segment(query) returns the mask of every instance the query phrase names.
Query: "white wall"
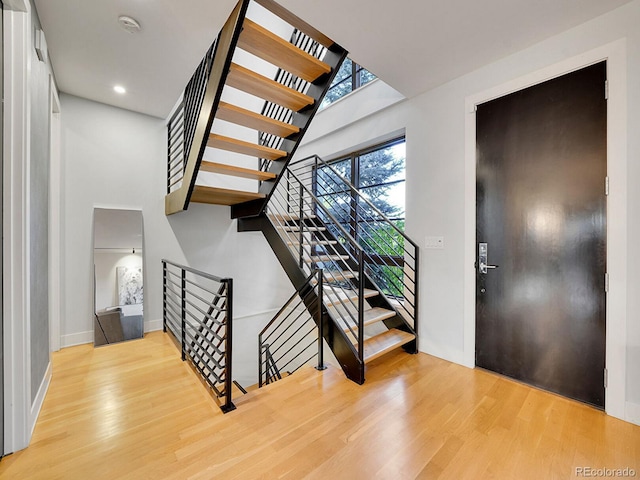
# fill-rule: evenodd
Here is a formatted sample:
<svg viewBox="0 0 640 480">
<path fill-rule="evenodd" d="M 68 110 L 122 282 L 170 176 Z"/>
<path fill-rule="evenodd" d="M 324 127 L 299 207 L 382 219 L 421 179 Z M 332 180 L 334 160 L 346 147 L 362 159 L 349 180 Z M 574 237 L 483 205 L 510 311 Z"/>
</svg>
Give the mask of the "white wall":
<svg viewBox="0 0 640 480">
<path fill-rule="evenodd" d="M 621 242 L 632 246 L 640 244 L 640 190 L 634 185 L 640 177 L 640 137 L 632 133 L 640 130 L 640 68 L 640 1 L 636 0 L 619 9 L 409 100 L 402 100 L 398 94 L 380 82 L 363 89 L 329 107 L 317 116 L 309 130 L 304 144 L 297 153 L 297 159 L 316 153 L 326 158 L 362 145 L 375 143 L 405 130 L 407 142 L 407 233 L 422 246 L 425 236 L 445 236 L 445 248 L 441 250 L 422 250 L 421 281 L 420 348 L 424 351 L 463 364 L 469 364 L 465 344 L 465 302 L 470 295 L 465 283 L 465 236 L 469 227 L 464 220 L 469 207 L 465 202 L 465 123 L 468 112 L 464 104 L 467 98 L 518 78 L 532 76 L 535 72 L 626 37 L 626 68 L 619 70 L 625 78 L 617 84 L 629 85 L 628 91 L 610 93 L 627 98 L 626 104 L 615 120 L 631 133 L 626 141 L 628 156 L 623 159 L 609 159 L 610 163 L 628 163 L 628 192 L 626 221 L 627 235 Z M 618 409 L 612 414 L 640 423 L 640 317 L 640 255 L 627 258 L 628 274 L 614 280 L 617 288 L 625 290 L 621 298 L 627 297 L 619 309 L 622 320 L 627 314 L 626 356 L 626 378 L 621 379 L 621 389 L 616 392 L 618 403 L 626 401 L 626 414 Z M 617 316 L 607 321 L 619 321 Z"/>
<path fill-rule="evenodd" d="M 39 25 L 37 14 L 29 0 L 12 0 L 4 3 L 3 34 L 4 61 L 3 146 L 3 330 L 4 436 L 3 453 L 11 453 L 27 446 L 51 378 L 49 337 L 47 332 L 50 312 L 48 301 L 36 298 L 38 293 L 46 299 L 49 270 L 48 253 L 49 234 L 48 227 L 48 182 L 50 163 L 49 121 L 50 115 L 50 89 L 56 90 L 50 63 L 41 63 L 36 57 L 33 45 L 35 30 Z"/>
<path fill-rule="evenodd" d="M 145 329 L 159 328 L 162 315 L 162 275 L 161 262 L 163 258 L 217 275 L 234 279 L 234 318 L 250 317 L 254 325 L 245 329 L 240 321 L 235 331 L 236 342 L 244 346 L 243 332 L 267 321 L 292 293 L 291 285 L 261 233 L 237 233 L 236 221 L 231 221 L 229 207 L 192 204 L 188 211 L 165 217 L 164 202 L 166 179 L 166 128 L 163 120 L 150 117 L 63 94 L 61 98 L 63 114 L 62 135 L 62 154 L 65 172 L 65 250 L 64 287 L 66 307 L 61 328 L 63 346 L 93 341 L 92 258 L 93 254 L 92 221 L 94 207 L 139 209 L 143 211 L 145 292 L 144 297 Z"/>
</svg>

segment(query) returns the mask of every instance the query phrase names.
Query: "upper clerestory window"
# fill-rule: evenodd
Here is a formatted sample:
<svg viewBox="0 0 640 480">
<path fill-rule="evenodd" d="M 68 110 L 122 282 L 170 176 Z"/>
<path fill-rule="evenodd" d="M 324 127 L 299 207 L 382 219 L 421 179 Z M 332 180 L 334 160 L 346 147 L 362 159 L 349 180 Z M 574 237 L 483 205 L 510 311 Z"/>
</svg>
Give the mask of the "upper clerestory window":
<svg viewBox="0 0 640 480">
<path fill-rule="evenodd" d="M 324 108 L 339 99 L 345 96 L 360 87 L 374 80 L 376 76 L 347 57 L 343 63 L 321 104 L 320 109 Z"/>
</svg>

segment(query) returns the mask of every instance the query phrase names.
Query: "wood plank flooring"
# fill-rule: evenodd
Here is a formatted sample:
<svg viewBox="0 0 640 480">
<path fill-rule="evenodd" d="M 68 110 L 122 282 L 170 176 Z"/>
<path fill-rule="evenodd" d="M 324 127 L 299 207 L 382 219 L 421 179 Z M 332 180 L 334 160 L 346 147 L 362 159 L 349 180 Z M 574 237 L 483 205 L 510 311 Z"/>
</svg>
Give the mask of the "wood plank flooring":
<svg viewBox="0 0 640 480">
<path fill-rule="evenodd" d="M 53 378 L 30 447 L 0 461 L 0 478 L 5 479 L 270 479 L 276 478 L 297 479 L 556 479 L 576 478 L 576 467 L 607 468 L 632 468 L 640 478 L 640 427 L 614 419 L 590 407 L 507 380 L 481 370 L 472 370 L 422 354 L 409 355 L 400 350 L 381 357 L 368 366 L 366 383 L 361 387 L 345 379 L 341 371 L 332 368 L 320 373 L 309 366 L 277 383 L 236 399 L 237 410 L 224 416 L 190 368 L 179 360 L 179 353 L 168 337 L 158 332 L 136 341 L 94 349 L 90 346 L 71 347 L 53 355 Z"/>
</svg>

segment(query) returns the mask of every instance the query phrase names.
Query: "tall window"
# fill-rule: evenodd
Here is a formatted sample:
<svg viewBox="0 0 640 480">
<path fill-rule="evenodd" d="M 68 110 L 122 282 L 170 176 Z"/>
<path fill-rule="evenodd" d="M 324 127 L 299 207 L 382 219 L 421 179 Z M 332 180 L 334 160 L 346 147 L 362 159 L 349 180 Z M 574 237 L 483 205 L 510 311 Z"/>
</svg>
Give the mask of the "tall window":
<svg viewBox="0 0 640 480">
<path fill-rule="evenodd" d="M 329 166 L 319 167 L 315 179 L 316 196 L 338 222 L 364 249 L 370 255 L 368 264 L 372 275 L 379 278 L 379 284 L 388 295 L 399 295 L 402 291 L 402 267 L 404 260 L 404 238 L 389 223 L 380 221 L 380 215 L 364 201 L 358 200 L 357 196 L 337 175 L 346 178 L 370 202 L 401 231 L 404 231 L 405 217 L 405 138 L 400 138 L 381 145 L 352 153 L 347 156 L 331 162 Z"/>
<path fill-rule="evenodd" d="M 377 78 L 373 74 L 347 57 L 343 63 L 320 106 L 321 109 L 327 106 L 362 86 Z"/>
</svg>

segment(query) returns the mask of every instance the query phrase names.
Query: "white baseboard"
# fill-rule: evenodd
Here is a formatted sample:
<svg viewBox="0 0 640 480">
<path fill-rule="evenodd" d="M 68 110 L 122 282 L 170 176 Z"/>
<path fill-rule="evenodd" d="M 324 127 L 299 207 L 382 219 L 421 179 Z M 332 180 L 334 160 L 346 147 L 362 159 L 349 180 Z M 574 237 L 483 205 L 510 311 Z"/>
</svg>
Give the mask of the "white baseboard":
<svg viewBox="0 0 640 480">
<path fill-rule="evenodd" d="M 144 333 L 162 330 L 163 326 L 163 322 L 161 318 L 156 320 L 144 321 Z"/>
<path fill-rule="evenodd" d="M 625 420 L 636 425 L 640 425 L 640 404 L 631 402 L 626 402 L 625 411 Z"/>
<path fill-rule="evenodd" d="M 94 339 L 94 331 L 85 331 L 61 336 L 61 348 L 64 348 L 84 344 L 89 343 L 93 343 Z"/>
<path fill-rule="evenodd" d="M 52 375 L 52 367 L 51 362 L 49 362 L 43 379 L 41 383 L 36 396 L 30 410 L 28 430 L 29 434 L 29 443 L 35 427 L 35 426 L 47 392 L 49 387 Z"/>
</svg>

